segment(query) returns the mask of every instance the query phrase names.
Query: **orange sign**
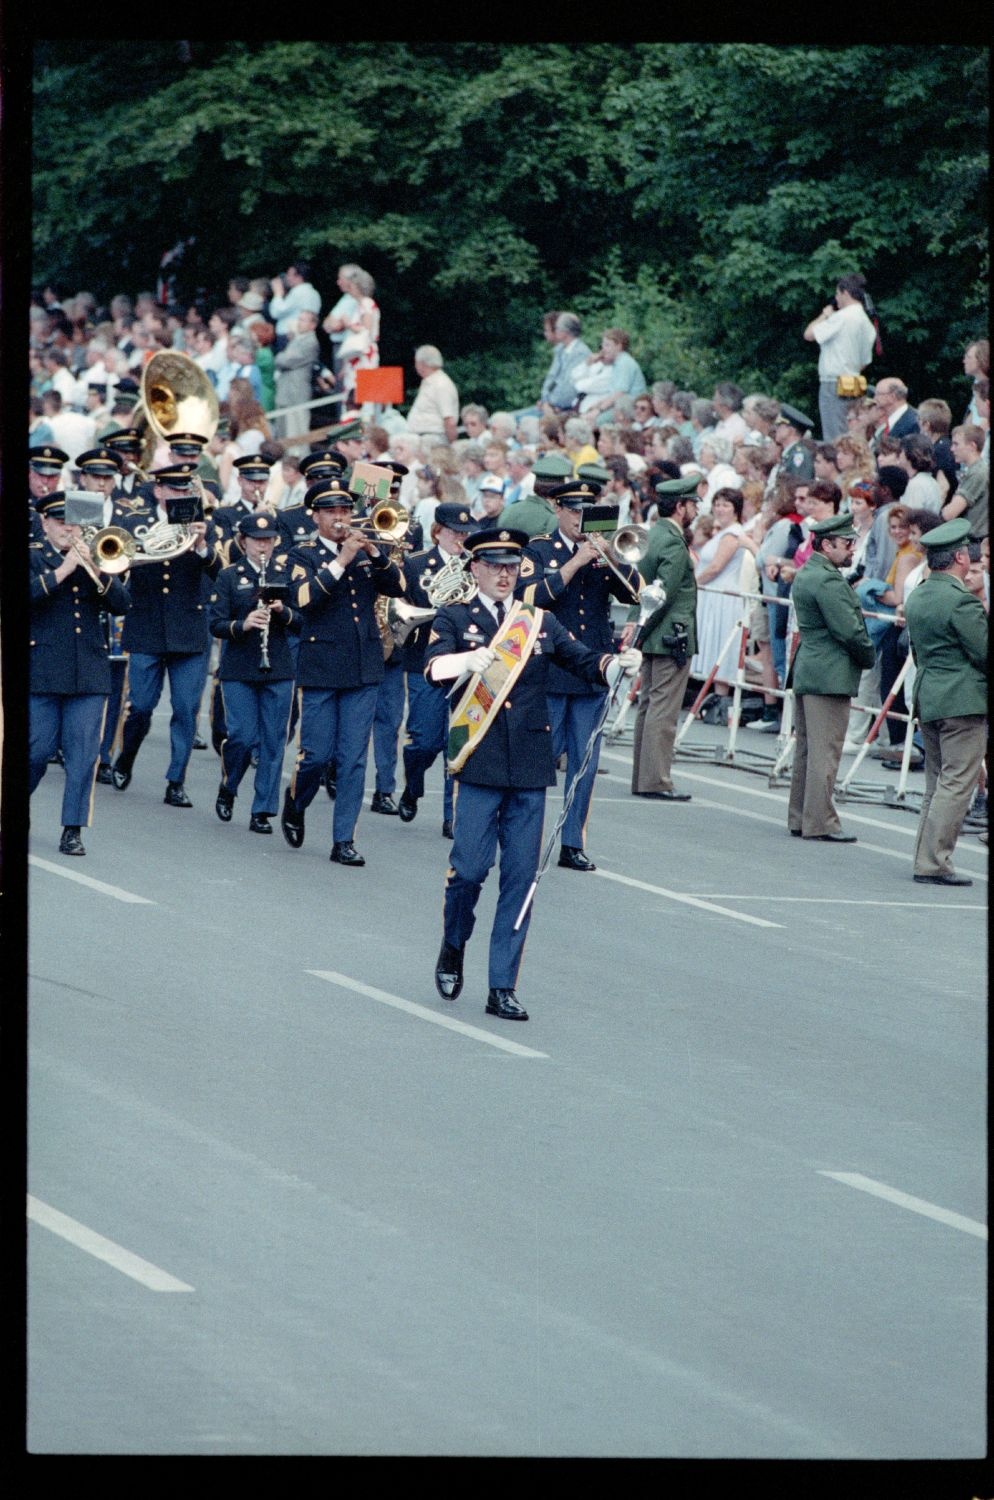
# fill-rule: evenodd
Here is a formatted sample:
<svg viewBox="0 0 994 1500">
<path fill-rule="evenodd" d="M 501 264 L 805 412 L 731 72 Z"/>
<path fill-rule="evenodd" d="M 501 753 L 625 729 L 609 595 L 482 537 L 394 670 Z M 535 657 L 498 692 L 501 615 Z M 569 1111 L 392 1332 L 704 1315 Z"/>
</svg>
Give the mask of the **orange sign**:
<svg viewBox="0 0 994 1500">
<path fill-rule="evenodd" d="M 356 399 L 359 404 L 370 402 L 386 405 L 402 404 L 404 400 L 404 376 L 402 367 L 393 367 L 382 366 L 370 369 L 361 369 L 356 372 Z"/>
</svg>

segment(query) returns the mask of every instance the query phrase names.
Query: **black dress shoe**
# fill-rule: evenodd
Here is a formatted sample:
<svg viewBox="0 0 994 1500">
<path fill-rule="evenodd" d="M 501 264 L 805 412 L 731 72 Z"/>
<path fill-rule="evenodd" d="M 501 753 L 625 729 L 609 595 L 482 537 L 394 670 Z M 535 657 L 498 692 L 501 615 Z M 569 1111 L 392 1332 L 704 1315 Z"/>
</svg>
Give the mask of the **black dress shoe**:
<svg viewBox="0 0 994 1500">
<path fill-rule="evenodd" d="M 215 810 L 219 819 L 226 823 L 231 821 L 233 812 L 234 794 L 223 785 L 219 786 L 215 804 Z"/>
<path fill-rule="evenodd" d="M 923 883 L 947 886 L 963 887 L 972 886 L 972 879 L 958 875 L 953 872 L 946 872 L 937 874 L 915 874 L 913 878 L 916 883 Z"/>
<path fill-rule="evenodd" d="M 802 834 L 802 830 L 798 829 L 788 829 L 791 836 L 799 838 L 803 836 Z"/>
<path fill-rule="evenodd" d="M 341 841 L 333 844 L 330 856 L 331 861 L 350 866 L 357 867 L 365 865 L 365 859 L 355 849 L 354 844 L 350 841 Z"/>
<path fill-rule="evenodd" d="M 417 814 L 417 799 L 411 795 L 405 786 L 397 810 L 402 821 L 406 823 L 413 821 Z"/>
<path fill-rule="evenodd" d="M 371 812 L 392 816 L 398 814 L 398 808 L 391 795 L 374 791 L 371 803 Z"/>
<path fill-rule="evenodd" d="M 64 826 L 59 846 L 59 852 L 66 855 L 83 856 L 86 852 L 80 837 L 80 828 L 76 826 Z"/>
<path fill-rule="evenodd" d="M 112 769 L 109 763 L 101 763 L 98 767 L 96 778 L 97 782 L 101 784 L 108 784 L 113 785 L 113 774 Z"/>
<path fill-rule="evenodd" d="M 504 1019 L 526 1021 L 529 1015 L 517 1000 L 514 990 L 510 989 L 490 988 L 485 1009 L 486 1013 L 495 1015 Z"/>
<path fill-rule="evenodd" d="M 595 871 L 596 865 L 585 854 L 582 849 L 571 846 L 562 846 L 557 864 L 561 867 L 583 872 Z"/>
<path fill-rule="evenodd" d="M 305 828 L 303 811 L 296 808 L 291 797 L 290 788 L 285 791 L 283 807 L 281 813 L 281 827 L 284 837 L 291 848 L 299 849 L 304 841 Z"/>
<path fill-rule="evenodd" d="M 923 757 L 913 758 L 909 759 L 908 770 L 917 772 L 924 770 L 925 762 Z M 902 759 L 884 759 L 881 763 L 885 768 L 893 770 L 900 771 L 902 767 Z"/>
<path fill-rule="evenodd" d="M 452 840 L 454 836 L 453 820 L 443 820 L 442 827 L 442 836 L 447 839 Z"/>
<path fill-rule="evenodd" d="M 857 836 L 848 834 L 841 832 L 833 832 L 822 835 L 807 836 L 801 835 L 808 841 L 820 841 L 844 844 L 849 844 L 857 842 Z"/>
<path fill-rule="evenodd" d="M 191 808 L 193 805 L 186 793 L 183 784 L 178 782 L 167 782 L 167 786 L 163 801 L 167 805 L 180 808 Z"/>
<path fill-rule="evenodd" d="M 435 969 L 435 981 L 437 990 L 442 998 L 451 1001 L 457 999 L 463 988 L 463 950 L 451 945 L 443 941 Z"/>
<path fill-rule="evenodd" d="M 272 828 L 267 814 L 254 814 L 250 816 L 249 830 L 255 833 L 270 835 L 272 834 Z"/>
<path fill-rule="evenodd" d="M 132 778 L 132 764 L 127 763 L 120 756 L 111 769 L 111 779 L 115 788 L 122 791 L 128 787 Z"/>
<path fill-rule="evenodd" d="M 648 800 L 660 800 L 670 802 L 689 802 L 692 795 L 671 790 L 669 791 L 636 793 L 636 795 Z"/>
<path fill-rule="evenodd" d="M 192 744 L 192 750 L 207 750 L 207 743 L 198 733 L 194 738 Z"/>
</svg>

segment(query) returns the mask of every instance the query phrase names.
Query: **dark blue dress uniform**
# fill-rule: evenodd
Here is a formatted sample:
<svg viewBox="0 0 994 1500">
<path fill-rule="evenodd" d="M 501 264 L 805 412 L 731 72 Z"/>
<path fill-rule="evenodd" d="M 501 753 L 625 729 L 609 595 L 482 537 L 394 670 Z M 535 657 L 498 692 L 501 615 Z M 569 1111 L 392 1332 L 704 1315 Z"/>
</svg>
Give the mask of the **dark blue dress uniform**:
<svg viewBox="0 0 994 1500">
<path fill-rule="evenodd" d="M 400 729 L 405 712 L 407 678 L 401 653 L 394 646 L 385 657 L 384 677 L 378 689 L 373 728 L 373 748 L 375 775 L 375 789 L 371 810 L 392 815 L 398 811 L 391 798 L 396 788 L 396 768 Z M 390 503 L 399 507 L 399 493 L 402 479 L 408 472 L 407 466 L 395 461 L 388 461 L 381 466 L 391 469 L 395 476 L 390 489 Z M 411 553 L 422 549 L 421 529 L 409 521 L 404 540 Z"/>
<path fill-rule="evenodd" d="M 351 844 L 362 802 L 367 758 L 378 688 L 385 671 L 382 643 L 373 609 L 378 595 L 399 596 L 404 593 L 403 574 L 382 552 L 375 559 L 360 551 L 339 580 L 329 571 L 338 551 L 316 538 L 291 551 L 290 560 L 295 593 L 291 602 L 303 615 L 297 669 L 300 722 L 297 762 L 287 800 L 294 813 L 302 813 L 314 798 L 327 762 L 334 761 L 337 769 L 337 792 L 334 805 L 333 838 L 335 845 Z M 341 491 L 342 499 L 332 495 L 331 504 L 352 503 L 346 491 Z M 327 491 L 330 495 L 334 481 L 328 481 Z"/>
<path fill-rule="evenodd" d="M 550 536 L 533 538 L 522 562 L 522 572 L 516 592 L 524 602 L 549 610 L 580 642 L 600 652 L 613 651 L 613 628 L 610 611 L 611 599 L 630 604 L 639 590 L 638 569 L 621 563 L 616 565 L 632 586 L 628 590 L 608 567 L 590 563 L 579 570 L 564 584 L 558 571 L 569 561 L 575 548 L 557 529 Z M 572 673 L 553 665 L 549 672 L 548 697 L 554 758 L 566 753 L 566 788 L 572 783 L 603 708 L 606 689 L 580 680 Z M 601 740 L 598 735 L 587 769 L 577 787 L 560 835 L 565 849 L 584 850 L 587 820 L 597 772 Z"/>
<path fill-rule="evenodd" d="M 81 565 L 61 583 L 53 575 L 65 558 L 47 539 L 30 543 L 30 718 L 29 789 L 32 793 L 45 773 L 50 757 L 61 747 L 65 768 L 65 787 L 62 804 L 62 821 L 65 828 L 89 826 L 102 729 L 112 681 L 103 616 L 125 614 L 132 604 L 127 587 L 117 578 L 109 578 L 103 593 Z M 60 519 L 58 493 L 39 502 Z"/>
<path fill-rule="evenodd" d="M 413 631 L 401 649 L 408 687 L 408 710 L 404 751 L 405 788 L 401 798 L 400 810 L 403 821 L 411 821 L 416 814 L 416 804 L 424 795 L 425 772 L 446 748 L 450 685 L 427 681 L 424 674 L 425 658 L 432 625 L 428 621 Z M 450 560 L 437 544 L 426 551 L 409 555 L 403 563 L 409 601 L 418 608 L 431 608 L 425 586 Z M 443 823 L 451 825 L 453 818 L 453 780 L 446 770 L 443 789 Z M 463 531 L 471 524 L 467 508 L 453 504 L 451 510 L 468 517 L 465 525 L 456 521 L 456 529 Z M 445 508 L 439 506 L 443 513 L 441 524 L 452 525 L 445 517 Z"/>
<path fill-rule="evenodd" d="M 282 611 L 271 613 L 268 641 L 269 671 L 262 668 L 262 638 L 258 629 L 243 630 L 242 621 L 257 607 L 260 580 L 259 569 L 244 556 L 218 574 L 210 605 L 210 633 L 222 642 L 218 674 L 223 699 L 226 735 L 221 747 L 222 776 L 221 788 L 233 799 L 249 765 L 253 749 L 259 747 L 251 817 L 275 815 L 279 808 L 279 787 L 293 692 L 295 666 L 289 640 L 301 627 L 301 615 L 290 606 L 290 569 L 286 558 L 274 557 L 266 566 L 266 583 L 283 583 L 289 587 Z"/>
<path fill-rule="evenodd" d="M 458 783 L 453 841 L 444 897 L 444 945 L 460 954 L 473 931 L 477 901 L 501 845 L 500 886 L 489 951 L 489 984 L 492 992 L 514 990 L 530 919 L 530 909 L 517 933 L 513 927 L 539 864 L 546 788 L 555 784 L 555 762 L 546 692 L 553 666 L 570 670 L 589 683 L 603 685 L 607 657 L 578 642 L 551 614 L 543 614 L 540 630 L 531 654 L 483 740 L 456 774 Z M 426 656 L 426 675 L 435 658 L 489 644 L 499 627 L 492 610 L 478 597 L 469 603 L 444 606 L 436 615 Z"/>
<path fill-rule="evenodd" d="M 127 656 L 122 647 L 123 617 L 104 613 L 103 621 L 111 670 L 111 684 L 100 747 L 98 781 L 111 782 L 110 761 L 118 734 L 127 681 Z M 76 462 L 81 474 L 120 478 L 123 457 L 116 447 L 104 443 L 99 447 L 81 454 Z M 115 488 L 107 498 L 93 491 L 93 499 L 103 499 L 104 515 L 101 525 L 128 529 L 127 523 L 139 507 L 133 501 Z"/>
<path fill-rule="evenodd" d="M 113 768 L 115 786 L 122 790 L 128 785 L 137 753 L 151 725 L 152 716 L 168 673 L 172 713 L 170 723 L 170 760 L 166 774 L 168 802 L 172 791 L 182 787 L 196 729 L 196 716 L 207 673 L 209 642 L 207 601 L 204 596 L 204 576 L 215 578 L 221 567 L 215 528 L 207 521 L 205 557 L 194 549 L 162 562 L 146 562 L 131 568 L 130 583 L 133 605 L 125 623 L 122 644 L 129 657 L 128 699 L 121 731 L 121 749 Z M 132 533 L 159 520 L 157 509 L 133 514 L 126 525 Z"/>
</svg>

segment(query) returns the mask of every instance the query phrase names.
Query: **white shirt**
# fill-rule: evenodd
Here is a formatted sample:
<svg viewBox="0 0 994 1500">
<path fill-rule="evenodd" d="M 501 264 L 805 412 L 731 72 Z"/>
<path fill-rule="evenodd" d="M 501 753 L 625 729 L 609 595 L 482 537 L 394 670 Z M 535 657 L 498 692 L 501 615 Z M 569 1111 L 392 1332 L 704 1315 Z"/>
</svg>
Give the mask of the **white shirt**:
<svg viewBox="0 0 994 1500">
<path fill-rule="evenodd" d="M 820 348 L 818 366 L 819 379 L 823 381 L 836 380 L 839 375 L 859 373 L 869 362 L 872 354 L 876 335 L 874 326 L 859 302 L 853 302 L 814 325 L 811 331 Z"/>
<path fill-rule="evenodd" d="M 916 472 L 911 479 L 902 498 L 902 504 L 914 508 L 927 510 L 938 515 L 942 506 L 941 492 L 937 480 L 933 475 L 923 472 Z"/>
<path fill-rule="evenodd" d="M 733 445 L 744 439 L 748 431 L 748 427 L 740 413 L 734 412 L 727 417 L 719 421 L 715 426 L 713 435 L 726 437 Z"/>
<path fill-rule="evenodd" d="M 289 289 L 283 297 L 272 296 L 269 305 L 269 316 L 276 321 L 276 334 L 290 336 L 295 330 L 297 314 L 302 311 L 310 311 L 319 315 L 321 304 L 320 295 L 312 285 L 306 282 L 301 282 Z"/>
</svg>

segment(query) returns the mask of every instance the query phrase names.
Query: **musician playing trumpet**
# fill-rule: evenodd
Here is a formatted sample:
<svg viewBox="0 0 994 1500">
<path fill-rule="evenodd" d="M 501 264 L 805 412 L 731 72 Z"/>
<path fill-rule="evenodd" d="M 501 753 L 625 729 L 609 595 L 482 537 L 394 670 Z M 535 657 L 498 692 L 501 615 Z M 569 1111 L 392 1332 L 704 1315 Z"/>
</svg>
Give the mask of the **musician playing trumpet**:
<svg viewBox="0 0 994 1500">
<path fill-rule="evenodd" d="M 57 747 L 61 749 L 65 766 L 60 853 L 82 857 L 81 828 L 91 823 L 93 793 L 111 677 L 103 615 L 124 615 L 132 605 L 128 589 L 121 579 L 99 572 L 82 540 L 82 527 L 67 520 L 65 493 L 59 490 L 35 501 L 43 537 L 30 543 L 30 589 L 29 792 L 38 786 Z"/>
<path fill-rule="evenodd" d="M 407 733 L 403 753 L 405 784 L 398 807 L 401 820 L 406 823 L 416 818 L 418 801 L 424 794 L 425 772 L 445 748 L 448 729 L 448 686 L 425 680 L 424 663 L 431 622 L 427 622 L 413 631 L 401 649 L 407 678 L 408 698 Z M 477 528 L 467 505 L 445 501 L 437 506 L 431 530 L 434 546 L 407 556 L 403 563 L 409 602 L 424 609 L 432 605 L 431 589 L 435 579 L 464 555 L 464 539 Z M 446 773 L 444 777 L 442 836 L 453 838 L 453 779 Z M 462 589 L 450 593 L 449 602 L 466 601 L 477 591 L 469 572 L 465 570 Z"/>
<path fill-rule="evenodd" d="M 118 491 L 124 461 L 117 447 L 106 444 L 80 454 L 77 462 L 82 490 L 102 496 L 104 509 L 101 527 L 124 527 L 134 512 L 134 505 Z M 97 781 L 103 784 L 112 784 L 111 758 L 119 730 L 127 668 L 127 658 L 121 649 L 120 634 L 109 614 L 104 615 L 104 626 L 108 641 L 111 687 L 101 742 Z"/>
<path fill-rule="evenodd" d="M 327 763 L 334 760 L 337 773 L 337 792 L 334 804 L 332 861 L 355 868 L 366 862 L 354 847 L 354 833 L 362 803 L 367 759 L 378 687 L 385 673 L 383 648 L 374 607 L 378 595 L 401 596 L 405 590 L 401 569 L 388 559 L 387 548 L 353 523 L 354 496 L 335 478 L 311 485 L 304 502 L 313 512 L 318 534 L 290 552 L 293 609 L 303 612 L 303 624 L 297 666 L 300 712 L 297 764 L 282 807 L 281 828 L 290 847 L 298 850 L 304 841 L 304 815 L 319 786 Z"/>
<path fill-rule="evenodd" d="M 252 832 L 271 835 L 270 819 L 279 811 L 279 790 L 295 672 L 289 637 L 301 630 L 301 615 L 289 605 L 290 568 L 285 556 L 273 557 L 281 538 L 275 518 L 264 510 L 242 517 L 237 524 L 242 554 L 218 575 L 210 603 L 209 631 L 222 642 L 218 674 L 223 701 L 226 735 L 220 748 L 222 775 L 214 807 L 219 819 L 230 823 L 237 791 L 250 763 L 253 747 L 259 747 L 249 828 Z"/>
<path fill-rule="evenodd" d="M 604 557 L 604 542 L 582 531 L 583 509 L 596 503 L 602 487 L 594 481 L 577 479 L 555 487 L 549 497 L 556 505 L 557 527 L 549 536 L 533 538 L 523 558 L 517 596 L 527 603 L 549 610 L 581 643 L 601 652 L 612 650 L 613 632 L 610 609 L 612 598 L 629 605 L 638 597 L 640 582 L 638 568 L 621 562 L 609 566 Z M 605 689 L 554 665 L 549 673 L 548 698 L 554 758 L 566 755 L 565 787 L 569 786 L 580 765 L 604 703 Z M 560 867 L 589 873 L 597 867 L 585 852 L 587 822 L 602 741 L 598 735 L 586 770 L 577 787 L 561 832 Z M 627 623 L 621 634 L 621 647 L 629 647 L 636 627 Z"/>
</svg>

